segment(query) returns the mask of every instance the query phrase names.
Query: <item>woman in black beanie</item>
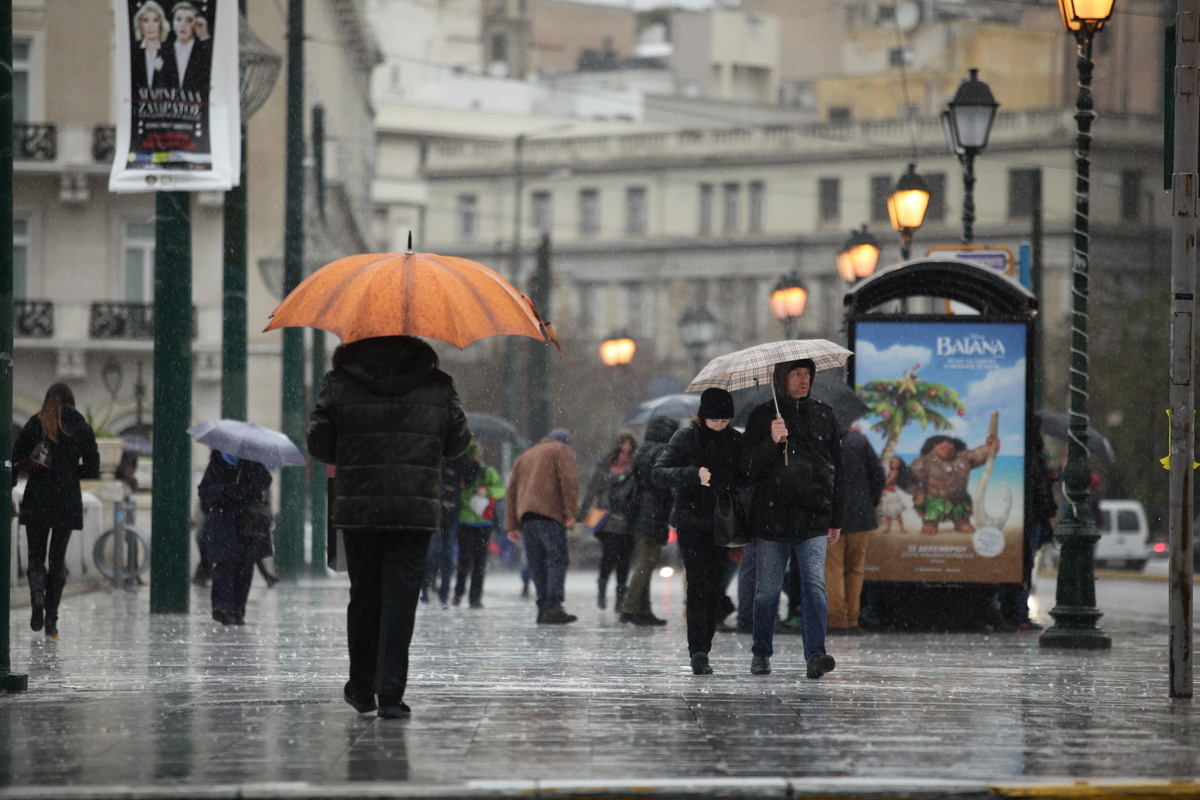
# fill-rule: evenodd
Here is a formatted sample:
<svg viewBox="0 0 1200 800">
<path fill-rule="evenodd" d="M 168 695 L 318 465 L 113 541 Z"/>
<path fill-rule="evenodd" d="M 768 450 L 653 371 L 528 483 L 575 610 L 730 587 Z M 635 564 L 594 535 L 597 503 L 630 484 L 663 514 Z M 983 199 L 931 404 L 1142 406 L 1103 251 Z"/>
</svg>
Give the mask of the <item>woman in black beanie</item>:
<svg viewBox="0 0 1200 800">
<path fill-rule="evenodd" d="M 656 486 L 675 489 L 675 500 L 670 522 L 677 530 L 687 577 L 686 610 L 688 647 L 693 675 L 712 674 L 709 655 L 724 595 L 724 573 L 729 551 L 712 543 L 712 518 L 717 492 L 733 492 L 747 483 L 741 462 L 742 452 L 741 434 L 728 425 L 735 412 L 732 397 L 725 389 L 709 388 L 702 395 L 698 413 L 691 426 L 676 432 L 654 466 L 651 479 Z"/>
</svg>

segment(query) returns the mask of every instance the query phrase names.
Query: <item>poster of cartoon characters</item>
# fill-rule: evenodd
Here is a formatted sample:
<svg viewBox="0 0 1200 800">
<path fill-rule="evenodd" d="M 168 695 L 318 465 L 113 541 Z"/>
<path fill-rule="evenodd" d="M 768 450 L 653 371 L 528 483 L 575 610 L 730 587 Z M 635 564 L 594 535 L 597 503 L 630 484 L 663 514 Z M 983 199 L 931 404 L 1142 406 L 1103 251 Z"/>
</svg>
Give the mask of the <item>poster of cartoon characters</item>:
<svg viewBox="0 0 1200 800">
<path fill-rule="evenodd" d="M 1025 428 L 1027 401 L 1027 326 L 1022 323 L 983 322 L 978 318 L 929 321 L 858 321 L 854 328 L 853 385 L 870 410 L 856 424 L 881 456 L 887 479 L 878 512 L 880 526 L 868 536 L 867 581 L 954 583 L 1019 583 L 1023 579 Z"/>
</svg>

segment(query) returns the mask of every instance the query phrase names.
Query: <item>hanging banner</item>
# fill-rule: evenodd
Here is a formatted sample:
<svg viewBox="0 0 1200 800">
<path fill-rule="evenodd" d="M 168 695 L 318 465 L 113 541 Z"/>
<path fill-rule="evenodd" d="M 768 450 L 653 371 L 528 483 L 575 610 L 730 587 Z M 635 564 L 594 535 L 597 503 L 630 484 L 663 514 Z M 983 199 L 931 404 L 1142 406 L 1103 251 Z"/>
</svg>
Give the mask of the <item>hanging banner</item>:
<svg viewBox="0 0 1200 800">
<path fill-rule="evenodd" d="M 866 577 L 868 581 L 934 583 L 1021 583 L 1025 552 L 1025 433 L 1027 410 L 1027 327 L 1025 323 L 893 319 L 879 322 L 858 321 L 854 328 L 854 387 L 870 411 L 857 423 L 880 455 L 888 476 L 878 514 L 881 525 L 869 535 Z"/>
<path fill-rule="evenodd" d="M 239 183 L 241 158 L 238 59 L 238 10 L 235 0 L 115 0 L 118 110 L 115 156 L 108 189 L 113 192 L 182 191 L 226 190 Z"/>
</svg>

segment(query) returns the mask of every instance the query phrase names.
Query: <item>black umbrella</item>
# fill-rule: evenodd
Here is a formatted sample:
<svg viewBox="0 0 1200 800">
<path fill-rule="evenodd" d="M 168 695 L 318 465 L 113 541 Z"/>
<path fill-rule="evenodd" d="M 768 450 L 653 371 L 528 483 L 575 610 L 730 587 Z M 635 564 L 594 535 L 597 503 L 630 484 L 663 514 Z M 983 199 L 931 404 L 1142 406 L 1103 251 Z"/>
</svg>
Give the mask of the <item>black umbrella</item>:
<svg viewBox="0 0 1200 800">
<path fill-rule="evenodd" d="M 466 412 L 468 425 L 474 438 L 519 444 L 523 441 L 514 425 L 505 419 L 484 413 L 474 412 Z"/>
<path fill-rule="evenodd" d="M 642 403 L 627 416 L 624 423 L 628 425 L 647 423 L 653 416 L 662 416 L 674 419 L 684 419 L 694 416 L 699 408 L 700 396 L 696 394 L 669 394 Z"/>
<path fill-rule="evenodd" d="M 1041 421 L 1041 432 L 1045 435 L 1065 442 L 1069 440 L 1069 415 L 1045 409 L 1040 409 L 1035 412 Z M 1091 455 L 1110 463 L 1115 463 L 1115 451 L 1110 440 L 1090 426 L 1087 429 L 1087 450 Z"/>
<path fill-rule="evenodd" d="M 824 373 L 818 373 L 813 381 L 810 396 L 828 405 L 833 409 L 836 421 L 840 430 L 846 430 L 857 420 L 867 413 L 868 408 L 852 387 L 843 380 Z M 744 426 L 752 409 L 760 404 L 771 400 L 771 391 L 769 386 L 757 386 L 733 391 L 735 406 L 734 425 Z"/>
</svg>

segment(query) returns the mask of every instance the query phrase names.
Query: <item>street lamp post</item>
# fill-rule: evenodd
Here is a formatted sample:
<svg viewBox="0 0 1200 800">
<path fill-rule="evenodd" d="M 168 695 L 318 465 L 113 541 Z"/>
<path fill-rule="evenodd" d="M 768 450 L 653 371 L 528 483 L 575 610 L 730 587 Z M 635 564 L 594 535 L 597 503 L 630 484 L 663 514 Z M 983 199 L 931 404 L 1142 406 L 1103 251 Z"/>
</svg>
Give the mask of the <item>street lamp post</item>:
<svg viewBox="0 0 1200 800">
<path fill-rule="evenodd" d="M 1087 404 L 1088 362 L 1087 307 L 1088 299 L 1089 151 L 1094 114 L 1091 87 L 1093 38 L 1112 14 L 1113 0 L 1058 0 L 1065 29 L 1073 33 L 1077 41 L 1079 86 L 1076 102 L 1076 195 L 1074 225 L 1073 295 L 1070 374 L 1068 451 L 1063 483 L 1068 506 L 1054 533 L 1061 550 L 1056 591 L 1056 606 L 1049 612 L 1056 622 L 1039 637 L 1041 646 L 1084 649 L 1110 649 L 1112 640 L 1095 625 L 1102 614 L 1095 604 L 1094 548 L 1098 538 L 1089 504 L 1090 471 L 1086 447 L 1089 422 Z"/>
<path fill-rule="evenodd" d="M 636 350 L 636 342 L 624 332 L 614 334 L 600 344 L 599 352 L 602 363 L 613 368 L 612 401 L 615 426 L 619 426 L 621 420 L 618 402 L 617 383 L 621 370 L 630 364 Z"/>
<path fill-rule="evenodd" d="M 878 263 L 880 248 L 875 238 L 868 231 L 865 222 L 861 228 L 853 231 L 837 256 L 837 264 L 840 277 L 848 284 L 853 284 L 860 280 L 872 276 Z"/>
<path fill-rule="evenodd" d="M 901 176 L 887 202 L 890 221 L 894 229 L 901 235 L 901 261 L 908 261 L 911 256 L 911 244 L 913 235 L 922 225 L 929 202 L 930 192 L 927 184 L 923 178 L 915 172 L 915 164 L 910 163 L 905 173 Z"/>
<path fill-rule="evenodd" d="M 796 271 L 790 273 L 780 278 L 772 292 L 769 301 L 770 308 L 774 317 L 782 322 L 786 339 L 792 339 L 794 321 L 802 315 L 806 307 L 808 292 L 801 282 Z"/>
<path fill-rule="evenodd" d="M 974 193 L 975 180 L 974 163 L 976 155 L 986 148 L 998 106 L 988 85 L 977 78 L 979 68 L 969 68 L 969 77 L 962 82 L 941 116 L 943 128 L 950 153 L 957 157 L 963 168 L 964 194 L 962 214 L 963 231 L 962 238 L 964 245 L 973 242 L 975 216 Z"/>
<path fill-rule="evenodd" d="M 682 342 L 691 354 L 693 363 L 693 374 L 698 374 L 703 366 L 705 351 L 708 345 L 712 343 L 716 332 L 717 319 L 705 305 L 688 307 L 677 322 Z"/>
</svg>

